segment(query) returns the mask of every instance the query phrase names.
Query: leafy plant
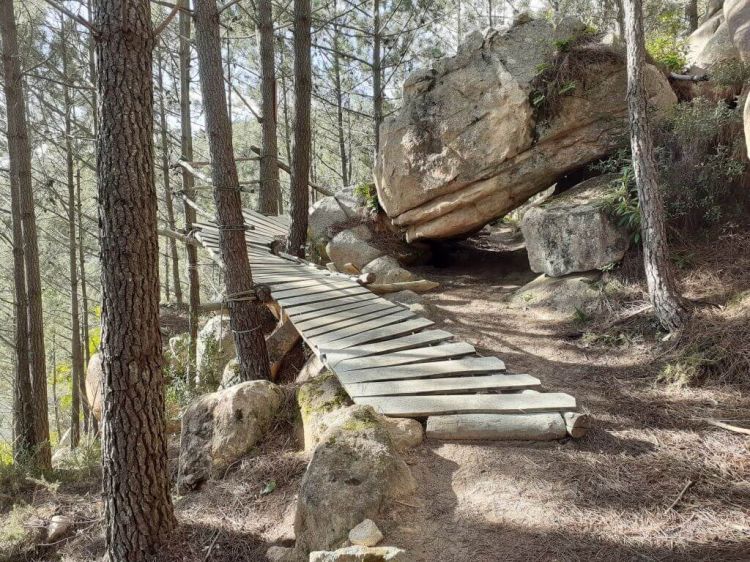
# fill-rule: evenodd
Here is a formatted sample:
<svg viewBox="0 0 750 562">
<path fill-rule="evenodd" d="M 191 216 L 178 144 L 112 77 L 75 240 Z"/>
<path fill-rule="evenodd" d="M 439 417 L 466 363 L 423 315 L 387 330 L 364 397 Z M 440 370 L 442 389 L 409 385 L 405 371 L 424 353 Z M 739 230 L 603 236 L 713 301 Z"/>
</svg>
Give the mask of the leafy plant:
<svg viewBox="0 0 750 562">
<path fill-rule="evenodd" d="M 367 208 L 374 212 L 379 211 L 380 207 L 376 188 L 374 183 L 361 183 L 356 185 L 353 191 L 355 196 L 363 199 Z"/>
<path fill-rule="evenodd" d="M 712 82 L 717 85 L 723 87 L 735 88 L 739 90 L 746 84 L 750 83 L 750 64 L 737 59 L 727 59 L 714 64 L 711 68 L 710 77 Z"/>
</svg>

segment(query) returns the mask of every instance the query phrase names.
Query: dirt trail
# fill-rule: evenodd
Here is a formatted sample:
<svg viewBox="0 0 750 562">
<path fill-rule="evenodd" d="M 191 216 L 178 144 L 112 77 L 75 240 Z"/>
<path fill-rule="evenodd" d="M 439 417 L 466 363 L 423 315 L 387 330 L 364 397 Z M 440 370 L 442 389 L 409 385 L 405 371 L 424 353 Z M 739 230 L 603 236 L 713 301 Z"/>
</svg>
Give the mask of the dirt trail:
<svg viewBox="0 0 750 562">
<path fill-rule="evenodd" d="M 533 278 L 522 250 L 511 253 L 502 236 L 475 239 L 458 245 L 448 268 L 425 267 L 422 274 L 442 283 L 440 291 L 427 297 L 439 325 L 477 347 L 481 354 L 501 356 L 511 372 L 525 372 L 540 377 L 546 390 L 569 392 L 597 419 L 597 427 L 584 440 L 546 443 L 427 442 L 407 459 L 420 486 L 416 495 L 395 504 L 384 523 L 385 540 L 408 550 L 415 561 L 578 560 L 750 560 L 750 464 L 747 438 L 709 427 L 697 418 L 739 418 L 750 402 L 734 389 L 679 390 L 653 385 L 652 353 L 648 343 L 594 352 L 566 336 L 572 329 L 571 318 L 543 319 L 532 310 L 508 303 L 504 298 L 518 286 Z M 669 507 L 688 483 L 689 487 L 673 509 Z"/>
</svg>

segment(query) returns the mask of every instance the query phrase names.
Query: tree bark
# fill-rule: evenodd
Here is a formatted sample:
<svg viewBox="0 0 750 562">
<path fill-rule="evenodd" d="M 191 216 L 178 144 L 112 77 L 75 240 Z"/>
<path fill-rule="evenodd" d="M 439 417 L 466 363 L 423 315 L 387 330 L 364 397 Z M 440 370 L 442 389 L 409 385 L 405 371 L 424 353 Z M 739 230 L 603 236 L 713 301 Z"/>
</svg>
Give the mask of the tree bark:
<svg viewBox="0 0 750 562">
<path fill-rule="evenodd" d="M 624 0 L 625 34 L 627 49 L 627 99 L 629 111 L 630 139 L 633 165 L 641 211 L 641 225 L 645 270 L 650 297 L 657 317 L 663 327 L 669 331 L 678 331 L 683 325 L 688 313 L 685 304 L 677 290 L 669 260 L 662 198 L 658 183 L 658 174 L 655 162 L 651 126 L 643 70 L 645 66 L 645 52 L 642 9 L 642 0 Z"/>
<path fill-rule="evenodd" d="M 258 10 L 260 45 L 261 70 L 262 118 L 262 151 L 260 166 L 260 182 L 259 212 L 268 215 L 279 215 L 280 186 L 279 179 L 277 137 L 277 112 L 273 22 L 272 17 L 272 0 L 258 0 Z"/>
<path fill-rule="evenodd" d="M 193 161 L 192 133 L 190 89 L 191 48 L 190 44 L 191 30 L 191 15 L 180 9 L 179 19 L 180 107 L 181 129 L 181 159 L 187 161 Z M 194 379 L 193 374 L 196 364 L 196 359 L 200 298 L 200 285 L 197 258 L 197 247 L 193 244 L 186 244 L 186 251 L 188 263 L 189 295 L 189 333 L 187 381 L 190 386 Z M 187 169 L 182 168 L 182 182 L 183 196 L 190 200 L 194 199 L 195 195 L 194 186 L 194 179 Z M 194 208 L 183 200 L 183 212 L 185 219 L 185 233 L 190 234 L 193 229 L 193 224 L 196 220 L 196 213 Z M 188 0 L 184 0 L 186 7 L 190 5 Z"/>
<path fill-rule="evenodd" d="M 84 407 L 84 415 L 89 422 L 84 422 L 84 428 L 88 424 L 88 429 L 94 434 L 98 433 L 98 423 L 96 419 L 92 414 L 86 391 L 85 382 L 85 372 L 90 358 L 88 317 L 89 309 L 85 263 L 83 218 L 81 198 L 81 175 L 79 166 L 77 172 L 76 179 L 77 191 L 76 189 L 78 228 L 79 270 L 80 270 L 81 292 L 81 315 L 82 339 L 84 374 L 80 382 L 82 402 Z"/>
<path fill-rule="evenodd" d="M 333 28 L 333 63 L 334 85 L 336 98 L 337 120 L 337 131 L 342 185 L 349 185 L 349 179 L 347 157 L 345 140 L 343 106 L 343 97 L 341 79 L 341 69 L 339 53 L 339 42 L 340 34 L 339 27 L 334 21 Z"/>
<path fill-rule="evenodd" d="M 66 165 L 66 176 L 68 196 L 67 202 L 68 220 L 69 266 L 71 299 L 70 303 L 71 319 L 71 412 L 70 445 L 71 449 L 77 448 L 80 438 L 81 398 L 81 382 L 83 378 L 83 364 L 80 334 L 76 232 L 76 208 L 73 151 L 72 140 L 73 133 L 71 120 L 72 102 L 68 85 L 69 77 L 68 50 L 65 16 L 61 16 L 61 48 L 62 69 L 64 81 L 63 89 Z"/>
<path fill-rule="evenodd" d="M 96 50 L 100 104 L 99 133 L 97 139 L 97 169 L 102 271 L 102 332 L 101 351 L 103 374 L 103 478 L 106 550 L 111 561 L 137 562 L 151 560 L 176 524 L 170 495 L 167 453 L 162 352 L 159 325 L 159 277 L 157 199 L 154 182 L 152 57 L 154 41 L 149 0 L 94 0 L 94 24 L 98 32 Z"/>
<path fill-rule="evenodd" d="M 304 258 L 308 226 L 309 182 L 311 147 L 311 127 L 310 123 L 312 78 L 311 61 L 311 0 L 294 0 L 294 70 L 295 82 L 294 86 L 295 100 L 294 146 L 291 183 L 291 215 L 292 221 L 289 239 L 289 252 L 293 255 Z"/>
<path fill-rule="evenodd" d="M 215 0 L 195 0 L 196 47 L 198 54 L 199 70 L 209 149 L 211 157 L 213 190 L 216 207 L 216 220 L 220 234 L 221 257 L 225 268 L 226 298 L 229 304 L 230 322 L 238 355 L 241 380 L 270 379 L 270 371 L 264 336 L 261 329 L 260 303 L 249 297 L 253 287 L 253 282 L 245 238 L 245 226 L 240 189 L 233 148 L 231 128 L 223 85 L 220 33 L 220 18 Z"/>
<path fill-rule="evenodd" d="M 41 470 L 51 469 L 51 452 L 49 440 L 49 431 L 45 351 L 41 285 L 34 203 L 32 191 L 31 162 L 31 149 L 28 136 L 23 81 L 18 44 L 13 0 L 0 1 L 0 33 L 3 43 L 4 87 L 7 115 L 7 132 L 11 174 L 11 183 L 15 185 L 15 193 L 18 198 L 18 212 L 20 217 L 25 275 L 25 289 L 27 301 L 27 334 L 31 389 L 31 401 L 34 423 L 34 447 L 32 465 Z"/>
<path fill-rule="evenodd" d="M 167 219 L 169 229 L 174 231 L 176 227 L 173 203 L 173 197 L 170 178 L 169 147 L 166 113 L 163 74 L 163 64 L 161 51 L 157 49 L 159 99 L 160 121 L 160 133 L 162 164 L 162 171 Z M 171 260 L 173 287 L 176 302 L 182 305 L 183 297 L 180 279 L 179 259 L 176 240 L 170 239 L 168 243 Z"/>
<path fill-rule="evenodd" d="M 687 0 L 685 7 L 685 12 L 686 18 L 688 22 L 688 32 L 691 33 L 698 29 L 699 23 L 698 4 L 698 0 Z"/>
<path fill-rule="evenodd" d="M 380 0 L 373 0 L 373 39 L 372 62 L 373 96 L 373 115 L 374 137 L 374 152 L 377 153 L 380 143 L 380 133 L 379 131 L 382 120 L 383 110 L 383 95 L 381 83 L 382 72 L 381 49 L 380 8 Z"/>
</svg>

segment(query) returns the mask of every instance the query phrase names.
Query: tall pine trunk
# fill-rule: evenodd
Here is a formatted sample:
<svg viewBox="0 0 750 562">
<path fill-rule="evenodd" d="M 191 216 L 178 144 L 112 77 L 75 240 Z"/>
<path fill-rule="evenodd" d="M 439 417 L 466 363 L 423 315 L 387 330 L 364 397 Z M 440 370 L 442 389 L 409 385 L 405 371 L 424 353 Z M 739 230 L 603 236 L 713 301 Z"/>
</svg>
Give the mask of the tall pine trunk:
<svg viewBox="0 0 750 562">
<path fill-rule="evenodd" d="M 170 493 L 167 453 L 161 338 L 159 327 L 159 296 L 157 198 L 154 184 L 152 56 L 154 41 L 149 0 L 94 0 L 95 27 L 98 31 L 96 50 L 100 104 L 99 129 L 97 140 L 97 169 L 102 270 L 102 331 L 101 346 L 103 373 L 103 477 L 106 547 L 110 560 L 136 562 L 151 560 L 176 524 Z"/>
<path fill-rule="evenodd" d="M 337 132 L 342 185 L 348 185 L 349 181 L 348 167 L 344 128 L 343 99 L 340 58 L 339 54 L 340 46 L 340 28 L 334 21 L 333 26 L 333 49 L 332 53 L 333 63 L 334 85 L 336 100 L 336 104 Z"/>
<path fill-rule="evenodd" d="M 159 95 L 159 114 L 162 172 L 168 228 L 173 232 L 177 230 L 174 214 L 173 198 L 171 184 L 169 161 L 169 146 L 167 122 L 163 73 L 163 64 L 161 51 L 157 49 L 157 71 Z M 182 304 L 183 300 L 182 288 L 180 280 L 179 259 L 177 248 L 177 241 L 173 238 L 168 238 L 167 242 L 169 249 L 169 258 L 171 258 L 171 267 L 174 293 L 177 304 Z"/>
<path fill-rule="evenodd" d="M 260 45 L 261 70 L 262 118 L 262 150 L 260 166 L 260 183 L 259 212 L 268 215 L 279 215 L 280 190 L 278 160 L 277 135 L 277 116 L 274 38 L 271 0 L 258 0 L 258 10 Z"/>
<path fill-rule="evenodd" d="M 71 299 L 70 303 L 71 319 L 71 411 L 70 446 L 73 450 L 78 446 L 80 437 L 81 397 L 81 383 L 83 379 L 83 363 L 80 332 L 78 288 L 77 246 L 76 241 L 76 209 L 73 150 L 72 139 L 73 135 L 71 114 L 73 110 L 71 97 L 67 82 L 71 79 L 69 75 L 68 50 L 65 17 L 61 16 L 61 52 L 63 75 L 66 82 L 63 86 L 63 98 L 65 114 L 64 124 L 65 128 L 66 176 L 68 197 L 67 201 L 68 221 L 69 267 Z"/>
<path fill-rule="evenodd" d="M 662 196 L 658 184 L 658 174 L 654 157 L 652 134 L 643 70 L 646 64 L 643 25 L 642 0 L 624 0 L 625 34 L 627 49 L 627 99 L 629 111 L 630 137 L 633 165 L 641 211 L 641 233 L 645 270 L 650 297 L 657 317 L 664 328 L 670 331 L 682 329 L 687 313 L 684 302 L 678 292 L 669 260 Z"/>
<path fill-rule="evenodd" d="M 18 213 L 20 217 L 27 302 L 27 334 L 31 389 L 31 399 L 34 427 L 34 447 L 32 465 L 41 470 L 51 469 L 51 453 L 49 434 L 46 369 L 41 283 L 34 203 L 32 189 L 31 164 L 31 151 L 27 127 L 23 80 L 19 54 L 13 0 L 0 1 L 0 33 L 3 45 L 4 85 L 7 115 L 7 135 L 9 151 L 11 183 L 18 198 Z"/>
<path fill-rule="evenodd" d="M 380 127 L 383 117 L 383 93 L 381 84 L 382 74 L 381 45 L 380 0 L 373 0 L 373 37 L 372 60 L 373 102 L 374 151 L 376 154 L 379 149 L 380 143 Z"/>
<path fill-rule="evenodd" d="M 310 121 L 312 77 L 311 62 L 311 0 L 294 0 L 294 79 L 295 104 L 294 143 L 291 182 L 291 215 L 292 221 L 289 242 L 289 251 L 294 255 L 304 258 L 308 227 L 309 183 L 311 148 L 311 125 Z"/>
<path fill-rule="evenodd" d="M 179 21 L 180 116 L 181 124 L 181 159 L 187 161 L 193 161 L 192 130 L 192 121 L 190 91 L 191 48 L 190 44 L 191 30 L 191 15 L 184 10 L 180 10 L 178 17 Z M 187 243 L 186 248 L 188 267 L 189 293 L 189 326 L 188 363 L 187 381 L 189 386 L 194 380 L 193 372 L 196 367 L 196 357 L 200 299 L 200 286 L 196 245 Z M 182 169 L 182 188 L 184 197 L 191 200 L 195 199 L 194 178 L 187 170 Z M 183 210 L 185 221 L 185 230 L 188 235 L 192 232 L 196 216 L 195 209 L 184 201 Z M 190 0 L 183 0 L 188 8 Z"/>
<path fill-rule="evenodd" d="M 220 31 L 220 18 L 215 0 L 195 0 L 196 45 L 209 149 L 211 158 L 213 189 L 220 240 L 221 257 L 223 262 L 230 322 L 238 355 L 240 380 L 270 379 L 270 369 L 264 336 L 260 326 L 260 303 L 252 299 L 253 282 L 245 237 L 245 227 L 239 183 L 233 148 L 231 128 L 223 84 Z"/>
</svg>

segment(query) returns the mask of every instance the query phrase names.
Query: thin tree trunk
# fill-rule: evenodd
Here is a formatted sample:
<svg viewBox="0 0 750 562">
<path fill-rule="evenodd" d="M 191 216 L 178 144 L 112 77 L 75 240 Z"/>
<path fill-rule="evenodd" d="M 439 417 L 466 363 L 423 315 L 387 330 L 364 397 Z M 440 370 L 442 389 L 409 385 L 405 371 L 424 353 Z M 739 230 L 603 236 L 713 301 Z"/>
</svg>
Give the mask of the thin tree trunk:
<svg viewBox="0 0 750 562">
<path fill-rule="evenodd" d="M 62 433 L 59 408 L 59 402 L 57 394 L 57 375 L 56 352 L 55 332 L 53 333 L 51 354 L 52 368 L 51 378 L 52 378 L 51 386 L 56 432 L 57 432 L 58 444 L 62 437 Z"/>
<path fill-rule="evenodd" d="M 163 77 L 163 64 L 161 50 L 157 50 L 160 121 L 160 133 L 162 164 L 162 170 L 165 198 L 165 207 L 167 215 L 167 220 L 170 230 L 175 231 L 176 227 L 169 169 L 169 147 L 165 100 Z M 176 240 L 170 238 L 168 242 L 171 259 L 171 265 L 173 280 L 173 290 L 177 304 L 183 304 L 183 297 L 180 279 L 179 259 Z"/>
<path fill-rule="evenodd" d="M 88 420 L 88 424 L 84 421 L 84 428 L 88 425 L 88 429 L 95 435 L 98 431 L 98 423 L 96 419 L 92 414 L 91 409 L 86 392 L 85 380 L 86 368 L 90 359 L 89 339 L 90 340 L 88 321 L 89 307 L 87 289 L 87 282 L 85 265 L 83 215 L 82 211 L 81 194 L 81 173 L 80 166 L 77 170 L 76 181 L 77 190 L 76 195 L 77 200 L 78 232 L 79 264 L 81 287 L 81 312 L 82 342 L 84 362 L 84 375 L 81 381 L 81 396 L 84 409 L 84 415 Z"/>
<path fill-rule="evenodd" d="M 488 20 L 489 26 L 490 28 L 494 27 L 494 11 L 493 4 L 492 0 L 488 0 Z"/>
<path fill-rule="evenodd" d="M 97 139 L 97 169 L 102 270 L 103 463 L 106 550 L 111 561 L 138 562 L 152 560 L 176 524 L 170 493 L 167 452 L 162 351 L 159 324 L 159 297 L 157 196 L 154 183 L 152 59 L 154 40 L 149 0 L 94 0 L 94 21 L 99 34 L 96 47 L 100 104 L 100 127 Z"/>
<path fill-rule="evenodd" d="M 688 32 L 691 33 L 697 29 L 699 25 L 698 2 L 697 0 L 687 0 L 685 8 L 685 12 L 686 18 L 688 22 Z"/>
<path fill-rule="evenodd" d="M 347 162 L 347 157 L 344 130 L 343 97 L 341 82 L 341 73 L 339 51 L 339 26 L 334 22 L 333 27 L 334 42 L 332 55 L 333 59 L 334 87 L 335 89 L 337 114 L 337 131 L 342 185 L 347 185 L 348 181 Z"/>
<path fill-rule="evenodd" d="M 253 283 L 245 238 L 245 227 L 239 183 L 234 155 L 230 123 L 223 86 L 219 15 L 216 0 L 195 0 L 196 49 L 198 53 L 199 70 L 207 133 L 212 166 L 212 177 L 222 260 L 224 265 L 227 300 L 229 304 L 230 322 L 238 355 L 241 380 L 270 379 L 270 370 L 264 337 L 260 327 L 260 303 L 250 299 Z"/>
<path fill-rule="evenodd" d="M 181 129 L 181 158 L 186 161 L 192 161 L 193 157 L 190 88 L 191 49 L 190 45 L 191 29 L 191 16 L 184 10 L 180 10 L 178 17 L 179 21 L 180 105 Z M 189 295 L 189 325 L 188 366 L 186 375 L 189 386 L 194 380 L 193 371 L 196 365 L 196 349 L 199 317 L 198 312 L 200 304 L 200 287 L 197 258 L 197 249 L 195 245 L 185 244 L 188 263 Z M 183 167 L 182 174 L 182 182 L 183 196 L 191 200 L 195 199 L 194 184 L 194 177 Z M 185 219 L 185 233 L 191 234 L 196 217 L 196 213 L 194 208 L 183 202 L 183 212 Z M 185 5 L 189 7 L 189 1 Z"/>
<path fill-rule="evenodd" d="M 651 300 L 657 317 L 664 328 L 670 331 L 678 331 L 683 325 L 688 312 L 677 290 L 669 260 L 662 197 L 657 181 L 658 176 L 655 162 L 650 119 L 643 70 L 645 66 L 645 51 L 642 14 L 642 0 L 624 0 L 625 34 L 627 49 L 627 70 L 628 78 L 627 97 L 629 112 L 631 150 L 641 212 L 641 225 L 645 270 Z"/>
<path fill-rule="evenodd" d="M 63 84 L 63 98 L 65 114 L 64 122 L 65 126 L 66 175 L 68 196 L 67 202 L 68 220 L 69 269 L 71 299 L 70 303 L 71 317 L 71 412 L 70 445 L 72 450 L 78 446 L 80 437 L 81 398 L 80 388 L 83 377 L 83 364 L 80 334 L 78 289 L 78 278 L 76 236 L 76 228 L 74 168 L 72 138 L 73 134 L 71 117 L 72 103 L 69 88 Z M 68 71 L 68 46 L 66 32 L 65 16 L 61 16 L 61 47 L 62 69 L 65 84 L 70 79 Z"/>
<path fill-rule="evenodd" d="M 373 99 L 373 116 L 374 138 L 374 152 L 377 153 L 380 145 L 380 126 L 382 121 L 383 109 L 383 94 L 381 84 L 382 71 L 381 50 L 380 8 L 380 0 L 373 0 L 373 38 L 372 61 Z"/>
<path fill-rule="evenodd" d="M 294 0 L 294 47 L 295 105 L 294 146 L 291 183 L 291 215 L 292 221 L 289 242 L 289 250 L 291 254 L 301 257 L 305 257 L 305 252 L 308 224 L 310 158 L 311 152 L 311 127 L 310 123 L 312 75 L 311 64 L 311 0 Z"/>
<path fill-rule="evenodd" d="M 31 149 L 28 136 L 24 92 L 13 0 L 4 0 L 0 5 L 0 32 L 3 42 L 4 84 L 7 115 L 7 133 L 12 183 L 15 183 L 21 222 L 27 300 L 28 352 L 30 372 L 32 408 L 34 423 L 34 454 L 33 465 L 40 470 L 51 470 L 51 451 L 49 439 L 49 429 L 43 319 L 41 282 L 31 172 Z"/>
<path fill-rule="evenodd" d="M 287 162 L 292 163 L 291 137 L 291 132 L 288 97 L 288 90 L 286 80 L 286 69 L 284 61 L 285 46 L 283 37 L 279 37 L 279 47 L 282 89 L 284 108 L 284 112 L 285 146 Z"/>
<path fill-rule="evenodd" d="M 279 179 L 277 137 L 277 111 L 274 45 L 272 11 L 272 0 L 259 0 L 257 5 L 259 22 L 261 73 L 262 115 L 262 152 L 260 166 L 260 183 L 259 212 L 268 215 L 279 215 L 280 186 Z"/>
</svg>

